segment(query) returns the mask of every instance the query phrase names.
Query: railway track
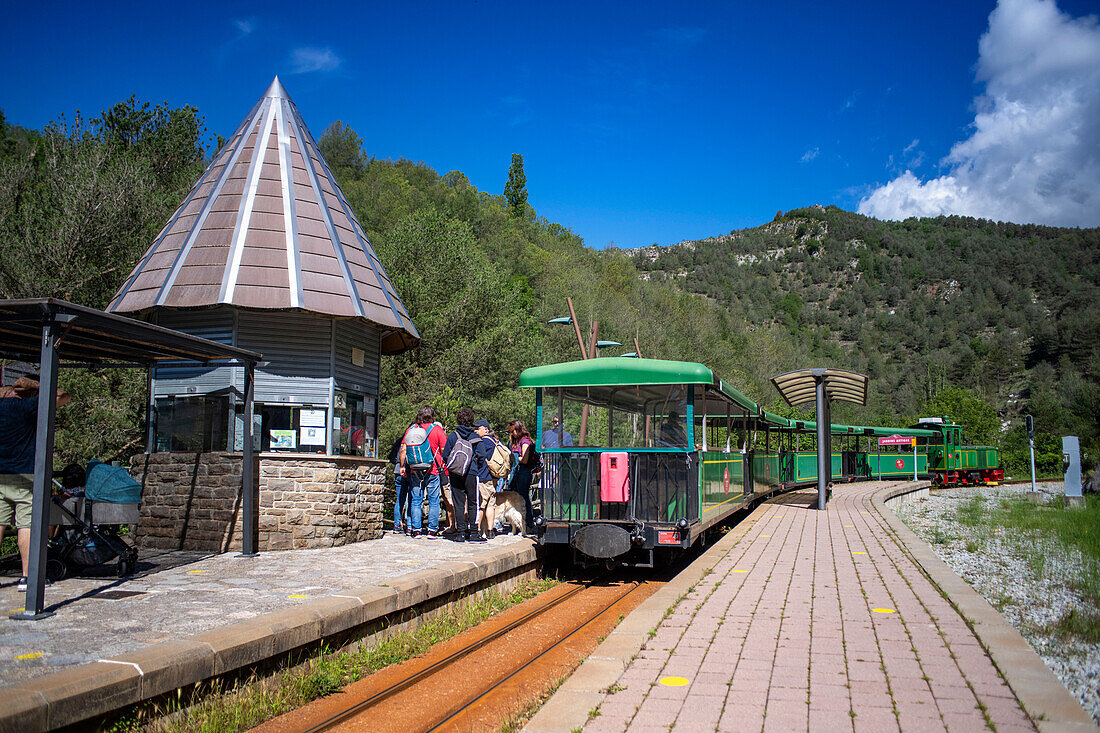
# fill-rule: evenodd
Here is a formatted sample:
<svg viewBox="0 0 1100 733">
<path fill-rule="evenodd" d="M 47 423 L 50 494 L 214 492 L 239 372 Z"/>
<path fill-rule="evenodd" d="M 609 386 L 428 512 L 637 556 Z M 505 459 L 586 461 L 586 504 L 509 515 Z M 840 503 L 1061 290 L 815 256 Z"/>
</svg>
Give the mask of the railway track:
<svg viewBox="0 0 1100 733">
<path fill-rule="evenodd" d="M 570 673 L 626 615 L 664 583 L 667 575 L 620 572 L 588 580 L 567 582 L 437 646 L 428 654 L 381 671 L 349 686 L 340 692 L 274 720 L 257 729 L 269 733 L 340 731 L 471 731 L 498 730 L 502 722 L 523 713 L 545 692 Z"/>
</svg>

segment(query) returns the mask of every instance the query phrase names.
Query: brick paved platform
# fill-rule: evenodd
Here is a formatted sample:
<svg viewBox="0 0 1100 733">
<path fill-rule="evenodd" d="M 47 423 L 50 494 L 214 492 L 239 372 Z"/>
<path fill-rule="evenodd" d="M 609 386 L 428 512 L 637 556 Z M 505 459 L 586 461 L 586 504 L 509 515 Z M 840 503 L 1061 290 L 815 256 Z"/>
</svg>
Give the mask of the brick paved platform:
<svg viewBox="0 0 1100 733">
<path fill-rule="evenodd" d="M 1094 730 L 1089 718 L 1014 629 L 931 553 L 882 503 L 889 496 L 918 486 L 870 482 L 837 487 L 827 512 L 815 510 L 816 492 L 802 491 L 777 498 L 759 507 L 684 573 L 629 616 L 528 724 L 527 731 L 666 731 L 670 729 L 694 731 L 969 731 Z"/>
</svg>

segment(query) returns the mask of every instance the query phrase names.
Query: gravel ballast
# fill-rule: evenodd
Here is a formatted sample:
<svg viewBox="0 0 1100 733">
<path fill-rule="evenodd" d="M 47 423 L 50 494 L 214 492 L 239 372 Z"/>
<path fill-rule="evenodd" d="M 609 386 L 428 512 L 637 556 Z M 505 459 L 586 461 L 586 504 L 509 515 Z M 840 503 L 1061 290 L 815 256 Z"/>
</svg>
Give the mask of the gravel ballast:
<svg viewBox="0 0 1100 733">
<path fill-rule="evenodd" d="M 991 508 L 1002 498 L 1022 498 L 1031 488 L 1030 484 L 952 489 L 890 502 L 891 509 L 956 573 L 973 587 L 1019 631 L 1095 721 L 1100 722 L 1100 643 L 1054 637 L 1047 629 L 1072 609 L 1094 611 L 1092 604 L 1075 591 L 1073 580 L 1081 576 L 1086 562 L 1078 553 L 1071 553 L 1054 539 L 1030 536 L 1022 530 L 968 526 L 958 520 L 957 510 L 975 497 L 983 497 Z M 1061 502 L 1061 484 L 1042 484 L 1036 487 L 1049 499 Z"/>
</svg>

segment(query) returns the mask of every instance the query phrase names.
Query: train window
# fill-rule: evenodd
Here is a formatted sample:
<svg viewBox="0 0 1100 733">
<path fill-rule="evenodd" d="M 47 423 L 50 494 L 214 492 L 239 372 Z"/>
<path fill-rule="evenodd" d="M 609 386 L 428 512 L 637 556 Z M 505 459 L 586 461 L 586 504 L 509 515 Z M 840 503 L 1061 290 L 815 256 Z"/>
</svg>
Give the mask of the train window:
<svg viewBox="0 0 1100 733">
<path fill-rule="evenodd" d="M 647 447 L 688 450 L 687 391 L 682 385 L 632 385 L 628 386 L 592 386 L 555 389 L 550 387 L 543 391 L 543 423 L 541 427 L 541 439 L 544 449 L 576 447 L 617 448 L 636 448 Z"/>
</svg>

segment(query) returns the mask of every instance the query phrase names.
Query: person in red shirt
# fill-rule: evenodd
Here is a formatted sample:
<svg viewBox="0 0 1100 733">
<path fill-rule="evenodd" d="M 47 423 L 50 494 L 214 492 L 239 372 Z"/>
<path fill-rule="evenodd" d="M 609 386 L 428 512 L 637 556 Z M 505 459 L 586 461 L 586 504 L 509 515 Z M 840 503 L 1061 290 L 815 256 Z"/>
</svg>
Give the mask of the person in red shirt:
<svg viewBox="0 0 1100 733">
<path fill-rule="evenodd" d="M 428 514 L 428 526 L 425 535 L 430 539 L 439 538 L 439 519 L 441 484 L 440 475 L 445 469 L 442 457 L 442 453 L 447 437 L 443 427 L 437 422 L 434 408 L 428 404 L 418 411 L 415 425 L 410 427 L 403 438 L 399 454 L 401 475 L 406 479 L 411 490 L 410 511 L 410 521 L 412 536 L 417 538 L 422 532 L 422 499 L 427 495 L 429 505 Z M 407 441 L 411 429 L 418 426 L 427 433 L 432 459 L 429 468 L 420 470 L 415 469 L 407 463 Z"/>
</svg>

